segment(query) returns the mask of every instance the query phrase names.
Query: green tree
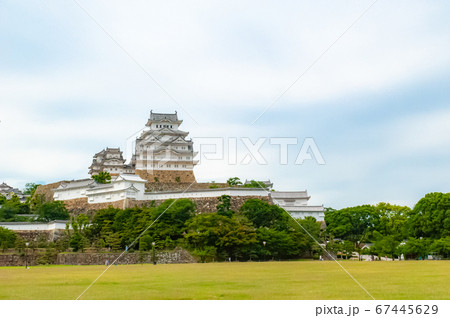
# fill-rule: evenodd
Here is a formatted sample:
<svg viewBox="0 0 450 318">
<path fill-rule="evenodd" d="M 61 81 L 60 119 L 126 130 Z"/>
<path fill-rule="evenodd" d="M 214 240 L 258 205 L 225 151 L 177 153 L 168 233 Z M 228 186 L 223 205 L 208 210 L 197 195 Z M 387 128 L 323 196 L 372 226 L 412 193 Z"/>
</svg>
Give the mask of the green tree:
<svg viewBox="0 0 450 318">
<path fill-rule="evenodd" d="M 204 246 L 206 247 L 196 249 L 193 251 L 193 255 L 199 257 L 201 263 L 204 263 L 215 258 L 217 253 L 217 249 L 215 247 L 211 246 Z"/>
<path fill-rule="evenodd" d="M 417 203 L 409 215 L 408 226 L 409 234 L 414 237 L 429 237 L 435 239 L 445 237 L 450 235 L 450 193 L 442 193 L 437 192 L 433 193 L 430 193 L 426 195 Z"/>
<path fill-rule="evenodd" d="M 80 233 L 78 232 L 72 235 L 69 241 L 69 245 L 73 250 L 75 252 L 79 251 L 84 252 L 84 249 L 87 247 L 88 243 L 87 239 Z"/>
<path fill-rule="evenodd" d="M 66 234 L 61 237 L 55 242 L 55 247 L 56 251 L 60 252 L 60 253 L 64 252 L 68 249 L 70 245 L 69 246 L 70 237 Z"/>
<path fill-rule="evenodd" d="M 229 187 L 233 187 L 235 186 L 242 185 L 242 183 L 238 177 L 232 177 L 227 180 L 227 183 Z"/>
<path fill-rule="evenodd" d="M 12 200 L 8 200 L 5 202 L 3 204 L 0 208 L 0 221 L 4 222 L 13 221 L 14 221 L 16 217 L 21 211 L 21 205 L 20 201 L 18 201 L 11 199 Z"/>
<path fill-rule="evenodd" d="M 404 206 L 392 205 L 388 203 L 380 203 L 375 206 L 376 212 L 379 216 L 375 228 L 381 235 L 386 236 L 394 236 L 395 240 L 399 241 L 407 237 L 406 226 L 408 215 L 412 210 L 408 207 Z"/>
<path fill-rule="evenodd" d="M 68 220 L 69 218 L 69 213 L 65 206 L 65 203 L 61 201 L 54 201 L 50 202 L 45 202 L 37 207 L 38 220 L 48 222 L 54 220 Z"/>
<path fill-rule="evenodd" d="M 107 233 L 105 236 L 105 245 L 111 249 L 114 252 L 121 250 L 123 248 L 121 245 L 121 241 L 122 241 L 119 233 Z"/>
<path fill-rule="evenodd" d="M 13 248 L 17 239 L 17 237 L 16 233 L 6 228 L 2 227 L 0 227 L 0 247 L 1 245 L 2 249 Z"/>
<path fill-rule="evenodd" d="M 399 254 L 399 247 L 400 241 L 396 239 L 396 235 L 384 235 L 374 230 L 374 240 L 372 245 L 370 248 L 370 255 L 377 255 L 381 257 L 385 256 L 389 256 L 393 261 Z"/>
<path fill-rule="evenodd" d="M 92 179 L 96 181 L 97 183 L 102 184 L 106 184 L 111 182 L 111 176 L 108 172 L 102 171 L 98 173 L 100 174 L 94 175 L 93 174 Z"/>
<path fill-rule="evenodd" d="M 40 184 L 32 183 L 26 183 L 25 188 L 23 191 L 23 194 L 33 196 L 37 188 Z"/>
<path fill-rule="evenodd" d="M 313 217 L 309 216 L 302 219 L 297 219 L 297 222 L 290 220 L 290 225 L 293 230 L 291 234 L 293 238 L 297 248 L 297 255 L 313 256 L 316 252 L 318 254 L 322 254 L 322 248 L 316 243 L 321 241 L 321 224 Z"/>
<path fill-rule="evenodd" d="M 442 256 L 444 258 L 449 258 L 450 256 L 450 236 L 447 236 L 447 237 L 436 240 L 432 243 L 429 249 L 432 253 Z"/>
<path fill-rule="evenodd" d="M 256 228 L 263 227 L 271 228 L 279 230 L 288 230 L 289 217 L 284 210 L 279 207 L 275 205 L 271 205 L 267 202 L 259 199 L 248 199 L 242 206 L 240 210 L 244 216 L 250 220 Z"/>
<path fill-rule="evenodd" d="M 267 188 L 266 184 L 264 182 L 260 181 L 250 180 L 250 182 L 246 184 L 244 184 L 244 187 L 249 188 L 263 188 L 263 189 Z"/>
<path fill-rule="evenodd" d="M 89 219 L 85 214 L 80 214 L 77 216 L 71 218 L 72 234 L 70 237 L 69 243 L 70 247 L 72 247 L 74 251 L 79 251 L 84 252 L 85 248 L 89 246 L 89 241 L 86 235 L 86 231 L 88 227 L 89 223 Z"/>
<path fill-rule="evenodd" d="M 266 259 L 266 256 L 270 256 L 273 259 L 286 259 L 294 256 L 298 256 L 298 247 L 294 240 L 292 236 L 288 233 L 284 231 L 279 231 L 274 229 L 264 228 L 259 228 L 257 231 L 257 238 L 262 256 L 263 259 Z M 264 246 L 263 242 L 267 242 Z"/>
<path fill-rule="evenodd" d="M 21 252 L 26 248 L 26 244 L 25 240 L 21 237 L 20 236 L 16 236 L 15 244 L 14 247 L 17 251 Z"/>
<path fill-rule="evenodd" d="M 251 225 L 245 218 L 239 219 L 235 217 L 231 218 L 215 213 L 209 214 L 201 214 L 196 216 L 188 224 L 185 238 L 188 244 L 195 249 L 203 250 L 209 247 L 215 247 L 217 250 L 217 257 L 221 259 L 226 259 L 227 257 L 244 258 L 247 250 L 253 243 L 256 243 L 256 234 L 254 229 Z"/>
<path fill-rule="evenodd" d="M 97 252 L 102 252 L 105 247 L 106 247 L 106 244 L 104 240 L 103 239 L 99 239 L 95 241 L 94 245 Z"/>
<path fill-rule="evenodd" d="M 230 218 L 233 216 L 234 212 L 235 211 L 231 210 L 231 197 L 228 195 L 223 195 L 217 199 L 220 201 L 216 208 L 218 214 L 221 215 L 226 216 Z"/>
<path fill-rule="evenodd" d="M 186 223 L 194 217 L 196 208 L 195 204 L 190 199 L 183 199 L 173 200 L 165 200 L 161 205 L 154 209 L 151 209 L 151 222 L 155 224 L 148 230 L 148 235 L 150 235 L 158 245 L 158 247 L 172 247 L 170 246 L 161 246 L 162 241 L 172 246 L 172 242 L 182 238 L 186 227 Z M 171 240 L 167 240 L 168 237 Z"/>
<path fill-rule="evenodd" d="M 112 231 L 112 225 L 114 221 L 116 216 L 121 210 L 116 208 L 108 207 L 110 208 L 98 210 L 95 214 L 93 218 L 90 226 L 86 230 L 86 234 L 91 241 L 95 241 L 101 237 L 103 232 Z"/>
<path fill-rule="evenodd" d="M 405 258 L 414 259 L 419 259 L 417 258 L 425 259 L 428 253 L 431 241 L 427 239 L 410 237 L 408 240 L 400 245 L 399 250 L 400 253 L 404 254 Z"/>
<path fill-rule="evenodd" d="M 339 210 L 329 210 L 325 212 L 325 220 L 327 227 L 327 232 L 334 237 L 353 242 L 354 246 L 358 241 L 363 243 L 372 232 L 376 224 L 378 224 L 379 216 L 374 206 L 368 205 L 363 205 L 361 206 L 346 208 Z"/>
</svg>

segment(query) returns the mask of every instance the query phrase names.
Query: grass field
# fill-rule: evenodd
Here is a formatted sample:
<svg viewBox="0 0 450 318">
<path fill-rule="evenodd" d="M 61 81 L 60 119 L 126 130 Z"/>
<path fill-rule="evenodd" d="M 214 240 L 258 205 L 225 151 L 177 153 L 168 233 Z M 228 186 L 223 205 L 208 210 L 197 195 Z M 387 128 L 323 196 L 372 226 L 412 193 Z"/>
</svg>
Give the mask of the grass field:
<svg viewBox="0 0 450 318">
<path fill-rule="evenodd" d="M 334 262 L 303 261 L 295 262 L 184 264 L 162 265 L 139 265 L 113 266 L 83 295 L 82 299 L 369 299 L 368 295 Z M 349 261 L 341 263 L 376 299 L 450 299 L 450 262 L 446 261 L 369 262 L 358 262 Z M 92 281 L 104 270 L 106 266 L 42 266 L 26 270 L 22 267 L 0 267 L 0 299 L 76 299 Z"/>
</svg>

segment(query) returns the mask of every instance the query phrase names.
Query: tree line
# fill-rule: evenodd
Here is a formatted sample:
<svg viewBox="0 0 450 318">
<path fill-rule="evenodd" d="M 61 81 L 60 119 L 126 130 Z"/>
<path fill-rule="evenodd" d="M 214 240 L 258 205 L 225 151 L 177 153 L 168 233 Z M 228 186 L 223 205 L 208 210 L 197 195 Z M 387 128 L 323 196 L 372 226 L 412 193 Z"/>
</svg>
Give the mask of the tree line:
<svg viewBox="0 0 450 318">
<path fill-rule="evenodd" d="M 97 211 L 90 223 L 85 215 L 79 215 L 71 221 L 73 230 L 67 238 L 67 245 L 76 251 L 91 247 L 116 251 L 127 249 L 128 251 L 144 252 L 152 249 L 154 242 L 157 249 L 172 249 L 178 246 L 188 249 L 202 261 L 217 260 L 251 260 L 290 259 L 317 254 L 318 250 L 312 238 L 300 230 L 298 224 L 291 219 L 283 209 L 259 199 L 250 199 L 245 202 L 239 211 L 232 211 L 231 206 L 231 197 L 226 195 L 219 198 L 217 212 L 205 214 L 197 214 L 195 204 L 188 199 L 168 200 L 159 205 L 140 208 L 120 209 L 110 208 Z M 319 239 L 320 225 L 313 217 L 298 221 Z M 139 235 L 145 231 L 144 236 Z"/>
<path fill-rule="evenodd" d="M 325 214 L 326 230 L 326 240 L 328 249 L 345 254 L 350 254 L 354 251 L 382 257 L 387 256 L 393 259 L 402 255 L 406 258 L 413 259 L 423 259 L 431 255 L 447 258 L 450 256 L 450 193 L 442 193 L 436 192 L 425 195 L 412 209 L 405 206 L 392 205 L 388 203 L 380 203 L 376 205 L 367 205 L 345 208 L 340 210 L 328 209 Z M 362 250 L 364 246 L 368 247 Z"/>
<path fill-rule="evenodd" d="M 316 222 L 312 217 L 294 220 L 281 208 L 259 199 L 248 199 L 237 212 L 231 209 L 231 197 L 223 196 L 219 198 L 215 213 L 198 214 L 195 204 L 188 199 L 168 200 L 158 206 L 154 204 L 140 208 L 121 209 L 109 208 L 100 210 L 91 218 L 83 214 L 72 217 L 70 221 L 72 229 L 55 243 L 33 242 L 37 246 L 55 248 L 60 252 L 70 249 L 83 252 L 87 249 L 117 251 L 126 249 L 131 252 L 144 252 L 152 249 L 154 242 L 157 249 L 171 249 L 178 246 L 188 249 L 202 261 L 217 260 L 278 260 L 325 255 L 323 248 L 341 257 L 348 258 L 355 252 L 383 257 L 397 258 L 401 255 L 409 259 L 425 259 L 429 254 L 448 259 L 450 251 L 450 193 L 429 193 L 412 208 L 384 203 L 351 207 L 338 210 L 327 208 L 325 214 L 325 223 Z M 18 214 L 35 213 L 40 221 L 69 218 L 69 213 L 61 201 L 47 202 L 36 196 L 24 203 L 14 197 L 9 200 L 0 198 L 0 220 L 16 220 Z M 11 231 L 0 228 L 0 243 L 3 249 L 23 246 L 23 242 Z"/>
</svg>

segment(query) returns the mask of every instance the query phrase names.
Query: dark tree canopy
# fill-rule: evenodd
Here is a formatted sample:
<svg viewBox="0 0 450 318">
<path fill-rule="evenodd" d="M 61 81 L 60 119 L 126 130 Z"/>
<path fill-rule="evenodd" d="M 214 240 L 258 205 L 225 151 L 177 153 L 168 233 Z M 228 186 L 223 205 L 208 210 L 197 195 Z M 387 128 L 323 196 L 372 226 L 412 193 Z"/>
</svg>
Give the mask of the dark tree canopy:
<svg viewBox="0 0 450 318">
<path fill-rule="evenodd" d="M 231 210 L 231 197 L 228 195 L 224 195 L 218 198 L 219 202 L 220 203 L 216 206 L 217 212 L 220 215 L 226 216 L 231 218 L 233 216 L 234 212 L 235 211 Z"/>
<path fill-rule="evenodd" d="M 360 206 L 329 211 L 325 215 L 325 220 L 328 232 L 335 237 L 354 242 L 363 241 L 371 232 L 378 221 L 378 215 L 374 206 L 368 205 Z"/>
<path fill-rule="evenodd" d="M 10 230 L 3 227 L 0 227 L 0 246 L 2 249 L 11 248 L 15 246 L 15 244 L 17 237 L 16 233 Z"/>
<path fill-rule="evenodd" d="M 408 225 L 409 235 L 416 237 L 423 237 L 440 238 L 450 235 L 450 193 L 440 193 L 437 192 L 433 193 L 429 193 L 418 202 L 410 213 Z"/>
<path fill-rule="evenodd" d="M 286 211 L 279 207 L 275 205 L 270 205 L 268 202 L 257 199 L 248 199 L 242 206 L 240 210 L 242 214 L 252 222 L 256 228 L 263 227 L 272 228 L 282 230 L 288 229 L 289 217 Z"/>
<path fill-rule="evenodd" d="M 30 207 L 25 203 L 21 203 L 17 195 L 13 195 L 8 201 L 4 196 L 0 201 L 1 206 L 0 209 L 0 222 L 18 221 L 18 214 L 26 214 L 30 213 Z"/>
<path fill-rule="evenodd" d="M 36 212 L 37 216 L 38 214 L 38 220 L 48 222 L 54 220 L 68 220 L 69 218 L 69 213 L 65 206 L 64 202 L 60 201 L 54 201 L 52 202 L 45 202 L 38 206 Z"/>
</svg>

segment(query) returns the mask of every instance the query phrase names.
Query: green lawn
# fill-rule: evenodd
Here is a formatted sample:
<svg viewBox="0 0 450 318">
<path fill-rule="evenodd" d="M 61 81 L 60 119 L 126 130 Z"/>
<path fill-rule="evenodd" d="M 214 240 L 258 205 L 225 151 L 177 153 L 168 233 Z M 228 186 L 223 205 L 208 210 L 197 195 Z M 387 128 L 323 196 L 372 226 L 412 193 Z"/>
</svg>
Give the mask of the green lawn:
<svg viewBox="0 0 450 318">
<path fill-rule="evenodd" d="M 153 265 L 140 265 L 112 266 L 84 295 L 81 299 L 369 299 L 368 295 L 335 263 L 330 261 L 303 261 L 301 262 L 233 263 Z M 366 262 L 344 261 L 342 265 L 377 299 L 450 299 L 449 261 Z M 0 299 L 75 299 L 104 270 L 106 266 L 42 266 L 26 270 L 22 267 L 0 267 Z"/>
</svg>

